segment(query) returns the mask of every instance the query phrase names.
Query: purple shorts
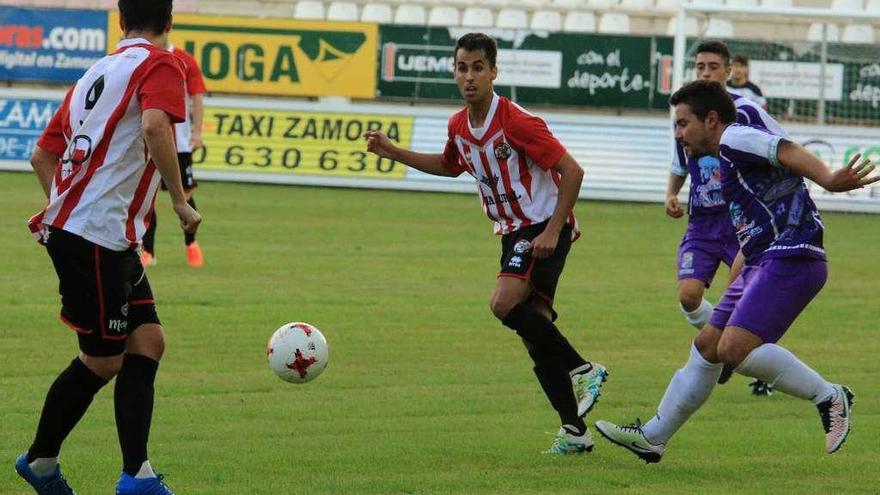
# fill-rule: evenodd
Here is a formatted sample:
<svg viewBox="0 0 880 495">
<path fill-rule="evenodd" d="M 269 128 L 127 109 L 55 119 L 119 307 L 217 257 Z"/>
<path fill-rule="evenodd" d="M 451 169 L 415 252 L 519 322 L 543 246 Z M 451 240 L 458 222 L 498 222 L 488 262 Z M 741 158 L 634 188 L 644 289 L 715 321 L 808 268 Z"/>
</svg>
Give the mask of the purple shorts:
<svg viewBox="0 0 880 495">
<path fill-rule="evenodd" d="M 801 257 L 796 258 L 772 258 L 764 260 L 758 265 L 746 265 L 739 276 L 728 288 L 716 307 L 709 322 L 713 326 L 722 330 L 728 326 L 740 327 L 760 337 L 764 343 L 775 343 L 782 337 L 797 317 L 823 287 L 827 278 L 827 261 Z"/>
<path fill-rule="evenodd" d="M 721 262 L 731 265 L 740 247 L 735 238 L 724 238 L 714 241 L 689 239 L 685 237 L 681 244 L 678 254 L 678 280 L 689 279 L 696 279 L 702 281 L 708 289 Z"/>
</svg>

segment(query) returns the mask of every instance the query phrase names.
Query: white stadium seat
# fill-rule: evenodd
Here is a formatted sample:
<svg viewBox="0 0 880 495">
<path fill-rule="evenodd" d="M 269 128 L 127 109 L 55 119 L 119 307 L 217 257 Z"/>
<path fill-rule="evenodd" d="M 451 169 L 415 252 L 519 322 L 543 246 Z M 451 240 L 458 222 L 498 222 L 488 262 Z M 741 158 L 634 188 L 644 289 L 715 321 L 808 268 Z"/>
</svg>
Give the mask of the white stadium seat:
<svg viewBox="0 0 880 495">
<path fill-rule="evenodd" d="M 807 41 L 820 42 L 822 39 L 823 22 L 815 22 L 810 25 L 807 37 Z M 827 42 L 837 42 L 840 38 L 839 29 L 836 24 L 827 24 Z"/>
<path fill-rule="evenodd" d="M 563 31 L 567 32 L 584 33 L 591 33 L 596 31 L 596 21 L 594 12 L 582 11 L 571 11 L 566 14 L 563 27 Z"/>
<path fill-rule="evenodd" d="M 493 15 L 490 9 L 483 7 L 469 7 L 464 10 L 462 17 L 462 27 L 494 27 L 494 22 Z"/>
<path fill-rule="evenodd" d="M 604 10 L 616 9 L 619 5 L 619 0 L 587 0 L 586 5 L 589 9 Z"/>
<path fill-rule="evenodd" d="M 769 8 L 789 8 L 793 7 L 793 0 L 761 0 L 761 6 Z"/>
<path fill-rule="evenodd" d="M 873 14 L 880 14 L 880 0 L 868 0 L 865 9 L 868 13 Z"/>
<path fill-rule="evenodd" d="M 619 13 L 606 13 L 601 16 L 597 32 L 609 34 L 628 34 L 630 31 L 630 20 L 628 15 Z"/>
<path fill-rule="evenodd" d="M 294 10 L 294 18 L 298 19 L 319 20 L 324 19 L 324 6 L 322 2 L 314 0 L 301 0 L 296 3 Z"/>
<path fill-rule="evenodd" d="M 685 17 L 685 36 L 697 37 L 700 34 L 699 25 L 697 18 L 691 17 Z M 677 17 L 672 17 L 669 21 L 667 28 L 667 35 L 674 36 L 677 30 Z"/>
<path fill-rule="evenodd" d="M 655 7 L 657 11 L 672 12 L 677 12 L 679 6 L 682 2 L 682 0 L 658 0 Z"/>
<path fill-rule="evenodd" d="M 427 24 L 430 26 L 448 26 L 452 27 L 460 25 L 460 12 L 456 7 L 444 5 L 439 5 L 431 8 L 428 17 Z"/>
<path fill-rule="evenodd" d="M 371 3 L 364 5 L 362 10 L 360 19 L 362 22 L 391 23 L 393 18 L 391 7 L 386 4 Z"/>
<path fill-rule="evenodd" d="M 515 7 L 524 8 L 528 10 L 533 10 L 539 8 L 544 7 L 550 4 L 552 0 L 510 0 L 510 6 Z"/>
<path fill-rule="evenodd" d="M 587 0 L 551 0 L 550 3 L 551 7 L 566 11 L 579 9 L 580 8 L 587 8 Z"/>
<path fill-rule="evenodd" d="M 355 3 L 344 1 L 335 1 L 330 4 L 327 13 L 327 20 L 338 21 L 358 21 L 358 11 L 357 6 Z"/>
<path fill-rule="evenodd" d="M 393 22 L 396 24 L 413 25 L 426 25 L 426 12 L 424 7 L 420 5 L 408 4 L 401 4 L 396 9 Z"/>
<path fill-rule="evenodd" d="M 841 42 L 845 43 L 874 44 L 874 33 L 872 25 L 868 24 L 851 24 L 844 27 L 841 37 Z"/>
<path fill-rule="evenodd" d="M 832 0 L 831 9 L 837 12 L 845 11 L 846 12 L 858 12 L 862 11 L 864 4 L 864 0 Z"/>
<path fill-rule="evenodd" d="M 722 38 L 730 38 L 734 36 L 734 28 L 732 23 L 729 19 L 715 18 L 713 17 L 708 20 L 703 34 L 705 37 Z"/>
<path fill-rule="evenodd" d="M 540 10 L 536 10 L 531 18 L 530 29 L 535 30 L 558 31 L 562 30 L 562 17 L 560 13 L 556 11 Z"/>
<path fill-rule="evenodd" d="M 654 0 L 620 0 L 619 8 L 626 11 L 633 12 L 643 13 L 652 10 L 654 2 Z"/>
<path fill-rule="evenodd" d="M 726 0 L 726 5 L 732 7 L 744 8 L 755 7 L 759 5 L 759 0 Z"/>
<path fill-rule="evenodd" d="M 500 28 L 515 29 L 526 29 L 528 26 L 528 17 L 525 10 L 509 8 L 502 8 L 497 15 L 495 25 Z"/>
<path fill-rule="evenodd" d="M 693 0 L 694 5 L 709 6 L 718 6 L 723 5 L 724 1 L 725 0 Z"/>
</svg>

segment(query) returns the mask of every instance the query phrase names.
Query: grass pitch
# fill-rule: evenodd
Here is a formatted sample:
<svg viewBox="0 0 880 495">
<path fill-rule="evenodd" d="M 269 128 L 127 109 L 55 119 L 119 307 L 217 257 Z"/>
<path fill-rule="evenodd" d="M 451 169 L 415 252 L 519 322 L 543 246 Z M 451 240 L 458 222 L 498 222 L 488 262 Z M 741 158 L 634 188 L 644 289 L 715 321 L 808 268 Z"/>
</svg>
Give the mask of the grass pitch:
<svg viewBox="0 0 880 495">
<path fill-rule="evenodd" d="M 496 276 L 499 245 L 474 196 L 204 183 L 195 196 L 206 220 L 198 236 L 207 260 L 204 269 L 192 270 L 185 263 L 182 238 L 164 195 L 159 198 L 158 265 L 148 271 L 167 333 L 168 349 L 159 374 L 150 456 L 177 494 L 484 494 L 879 493 L 880 403 L 878 397 L 878 320 L 880 216 L 826 214 L 830 283 L 781 342 L 830 379 L 850 385 L 856 393 L 853 432 L 843 450 L 826 456 L 819 416 L 810 404 L 778 393 L 767 399 L 752 397 L 742 376 L 721 387 L 672 441 L 661 464 L 649 466 L 598 436 L 593 454 L 564 458 L 542 455 L 559 423 L 539 389 L 519 340 L 492 317 L 487 304 Z M 574 245 L 558 290 L 559 326 L 586 358 L 606 364 L 612 374 L 591 417 L 619 422 L 650 418 L 673 372 L 685 362 L 693 332 L 678 310 L 675 289 L 675 252 L 686 222 L 666 218 L 660 205 L 580 202 L 576 209 L 585 235 Z M 44 202 L 35 178 L 27 174 L 0 173 L 0 336 L 2 340 L 0 428 L 0 495 L 32 493 L 11 469 L 15 458 L 31 441 L 45 392 L 54 377 L 77 352 L 75 336 L 58 321 L 57 281 L 48 257 L 30 238 L 24 223 Z M 122 464 L 113 421 L 112 387 L 104 388 L 61 452 L 64 472 L 80 495 L 111 494 Z M 291 320 L 309 321 L 323 330 L 331 346 L 331 363 L 321 378 L 301 387 L 274 378 L 265 362 L 265 345 L 273 329 Z M 727 279 L 721 271 L 709 296 L 716 301 Z"/>
</svg>

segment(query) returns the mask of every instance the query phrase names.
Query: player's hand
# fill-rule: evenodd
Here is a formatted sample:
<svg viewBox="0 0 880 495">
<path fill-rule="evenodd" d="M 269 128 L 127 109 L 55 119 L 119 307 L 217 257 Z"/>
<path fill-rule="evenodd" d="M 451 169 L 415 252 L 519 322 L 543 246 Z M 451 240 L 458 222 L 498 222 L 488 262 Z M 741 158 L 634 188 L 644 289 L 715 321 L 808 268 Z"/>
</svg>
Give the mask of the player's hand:
<svg viewBox="0 0 880 495">
<path fill-rule="evenodd" d="M 191 148 L 193 151 L 198 150 L 198 149 L 203 147 L 203 144 L 202 135 L 193 133 L 190 140 L 190 144 Z"/>
<path fill-rule="evenodd" d="M 367 151 L 374 153 L 382 157 L 394 159 L 391 156 L 396 148 L 392 141 L 383 133 L 380 131 L 367 131 L 364 135 L 364 137 L 367 141 Z"/>
<path fill-rule="evenodd" d="M 665 203 L 666 213 L 669 216 L 673 218 L 678 218 L 682 217 L 684 213 L 681 207 L 677 196 L 667 196 Z"/>
<path fill-rule="evenodd" d="M 181 222 L 181 226 L 185 233 L 195 234 L 202 219 L 200 213 L 194 209 L 186 202 L 183 202 L 178 204 L 174 204 L 173 207 Z"/>
<path fill-rule="evenodd" d="M 833 171 L 830 176 L 828 183 L 824 186 L 826 190 L 833 192 L 843 192 L 861 188 L 867 185 L 880 181 L 880 175 L 870 176 L 871 172 L 875 170 L 875 166 L 868 157 L 862 158 L 862 154 L 855 154 L 846 167 Z"/>
<path fill-rule="evenodd" d="M 545 229 L 541 234 L 534 238 L 531 242 L 532 255 L 534 258 L 541 259 L 551 256 L 555 251 L 559 238 L 560 232 L 553 232 Z"/>
</svg>

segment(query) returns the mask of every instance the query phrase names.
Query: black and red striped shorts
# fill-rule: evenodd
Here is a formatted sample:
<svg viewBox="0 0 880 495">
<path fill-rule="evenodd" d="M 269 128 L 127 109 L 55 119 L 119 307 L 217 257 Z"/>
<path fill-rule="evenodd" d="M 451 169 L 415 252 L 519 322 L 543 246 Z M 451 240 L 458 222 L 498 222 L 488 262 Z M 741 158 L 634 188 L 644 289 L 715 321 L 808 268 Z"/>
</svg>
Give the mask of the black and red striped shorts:
<svg viewBox="0 0 880 495">
<path fill-rule="evenodd" d="M 146 274 L 135 251 L 131 249 L 124 251 L 114 251 L 95 244 L 79 236 L 60 229 L 50 228 L 50 233 L 46 246 L 59 279 L 59 292 L 62 299 L 61 320 L 78 333 L 80 351 L 91 356 L 114 356 L 125 352 L 125 342 L 129 334 L 141 325 L 151 323 L 160 324 L 153 296 Z"/>
</svg>

